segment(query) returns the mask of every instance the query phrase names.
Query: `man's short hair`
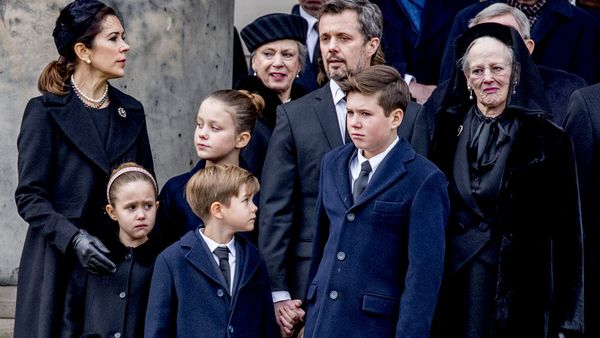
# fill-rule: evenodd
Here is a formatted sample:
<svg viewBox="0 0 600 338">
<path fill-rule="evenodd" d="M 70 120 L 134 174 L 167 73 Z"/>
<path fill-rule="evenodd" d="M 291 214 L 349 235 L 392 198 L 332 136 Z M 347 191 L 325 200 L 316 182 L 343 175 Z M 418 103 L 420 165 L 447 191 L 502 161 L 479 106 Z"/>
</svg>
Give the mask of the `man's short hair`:
<svg viewBox="0 0 600 338">
<path fill-rule="evenodd" d="M 523 39 L 531 39 L 530 33 L 531 29 L 530 23 L 526 15 L 520 10 L 507 4 L 503 3 L 496 3 L 487 7 L 481 11 L 473 18 L 469 22 L 468 28 L 470 28 L 485 21 L 487 21 L 493 18 L 506 15 L 510 15 L 514 17 L 516 22 L 518 26 L 518 30 L 521 35 Z"/>
<path fill-rule="evenodd" d="M 256 193 L 259 189 L 259 183 L 256 177 L 246 170 L 234 165 L 215 165 L 204 168 L 193 175 L 187 183 L 185 192 L 188 203 L 195 214 L 206 222 L 211 217 L 210 210 L 211 206 L 214 202 L 218 202 L 228 207 L 232 198 L 238 195 L 242 186 L 246 185 L 248 193 Z"/>
<path fill-rule="evenodd" d="M 378 104 L 383 108 L 385 116 L 389 116 L 391 112 L 397 109 L 401 109 L 405 112 L 410 98 L 409 88 L 398 71 L 393 67 L 385 65 L 376 65 L 365 69 L 357 74 L 348 76 L 348 79 L 340 83 L 340 87 L 346 94 L 353 93 L 358 93 L 369 96 L 374 95 L 378 95 Z"/>
<path fill-rule="evenodd" d="M 357 14 L 361 32 L 366 41 L 368 41 L 375 37 L 381 39 L 383 31 L 383 17 L 381 11 L 377 5 L 367 0 L 330 0 L 324 4 L 320 13 L 319 18 L 324 15 L 339 14 L 346 10 L 354 10 Z"/>
</svg>

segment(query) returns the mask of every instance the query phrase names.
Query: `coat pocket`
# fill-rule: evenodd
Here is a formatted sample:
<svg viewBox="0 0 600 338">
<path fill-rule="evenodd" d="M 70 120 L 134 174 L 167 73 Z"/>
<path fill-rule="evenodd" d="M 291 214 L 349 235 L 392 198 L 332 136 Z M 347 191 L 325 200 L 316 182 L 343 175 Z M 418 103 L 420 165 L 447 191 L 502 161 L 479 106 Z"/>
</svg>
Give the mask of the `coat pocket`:
<svg viewBox="0 0 600 338">
<path fill-rule="evenodd" d="M 405 208 L 406 204 L 405 202 L 393 202 L 389 201 L 375 200 L 373 206 L 372 211 L 376 213 L 389 214 L 398 215 L 403 213 Z"/>
<path fill-rule="evenodd" d="M 408 203 L 404 202 L 396 202 L 376 200 L 373 205 L 370 214 L 372 224 L 378 224 L 382 225 L 389 224 L 402 224 L 408 216 L 407 213 L 407 207 Z"/>
<path fill-rule="evenodd" d="M 364 294 L 362 301 L 362 309 L 363 311 L 379 315 L 393 317 L 397 317 L 399 310 L 399 299 L 393 297 L 381 295 L 373 294 Z"/>
</svg>

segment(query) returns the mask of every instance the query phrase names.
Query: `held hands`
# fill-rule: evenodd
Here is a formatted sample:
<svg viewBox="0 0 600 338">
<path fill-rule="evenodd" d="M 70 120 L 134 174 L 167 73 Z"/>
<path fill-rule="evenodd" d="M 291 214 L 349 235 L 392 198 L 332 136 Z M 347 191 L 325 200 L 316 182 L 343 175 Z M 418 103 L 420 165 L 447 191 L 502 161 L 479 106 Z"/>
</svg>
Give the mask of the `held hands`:
<svg viewBox="0 0 600 338">
<path fill-rule="evenodd" d="M 280 328 L 280 332 L 282 337 L 290 337 L 293 335 L 295 326 L 304 319 L 305 313 L 301 307 L 302 303 L 298 298 L 293 300 L 287 300 L 274 303 L 275 313 L 277 323 Z"/>
<path fill-rule="evenodd" d="M 89 272 L 93 274 L 113 274 L 116 270 L 116 265 L 105 255 L 110 252 L 102 243 L 99 239 L 91 235 L 86 231 L 81 228 L 74 236 L 71 242 L 72 248 L 83 267 Z"/>
</svg>

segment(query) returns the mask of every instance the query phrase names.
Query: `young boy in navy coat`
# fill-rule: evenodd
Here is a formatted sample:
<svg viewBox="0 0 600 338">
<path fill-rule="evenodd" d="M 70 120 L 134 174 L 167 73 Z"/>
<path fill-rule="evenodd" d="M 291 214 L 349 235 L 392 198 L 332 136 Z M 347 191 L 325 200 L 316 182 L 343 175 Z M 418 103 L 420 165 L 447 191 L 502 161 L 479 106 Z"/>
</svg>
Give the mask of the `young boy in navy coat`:
<svg viewBox="0 0 600 338">
<path fill-rule="evenodd" d="M 186 197 L 191 208 L 205 223 L 205 227 L 189 232 L 159 255 L 156 261 L 151 286 L 145 326 L 145 337 L 279 337 L 279 329 L 275 321 L 269 279 L 265 265 L 254 246 L 236 233 L 253 230 L 257 209 L 251 199 L 259 188 L 258 180 L 247 171 L 236 166 L 215 165 L 204 169 L 193 175 L 186 185 Z"/>
<path fill-rule="evenodd" d="M 390 66 L 373 66 L 350 78 L 341 88 L 347 93 L 347 127 L 354 144 L 348 144 L 326 154 L 322 161 L 317 208 L 318 219 L 307 299 L 308 306 L 304 337 L 428 337 L 444 269 L 444 232 L 449 210 L 446 178 L 434 165 L 416 153 L 404 139 L 398 139 L 396 131 L 401 122 L 409 98 L 408 89 L 399 73 Z"/>
</svg>

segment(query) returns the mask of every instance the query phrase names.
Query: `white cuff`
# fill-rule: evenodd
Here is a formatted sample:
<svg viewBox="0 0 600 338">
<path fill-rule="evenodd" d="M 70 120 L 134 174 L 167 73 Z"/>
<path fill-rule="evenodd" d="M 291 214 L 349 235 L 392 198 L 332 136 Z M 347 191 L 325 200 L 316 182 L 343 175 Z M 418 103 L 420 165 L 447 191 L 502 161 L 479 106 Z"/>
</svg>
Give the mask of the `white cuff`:
<svg viewBox="0 0 600 338">
<path fill-rule="evenodd" d="M 287 291 L 275 291 L 273 292 L 272 293 L 273 303 L 276 303 L 282 301 L 291 300 L 291 297 L 289 292 Z"/>
</svg>

